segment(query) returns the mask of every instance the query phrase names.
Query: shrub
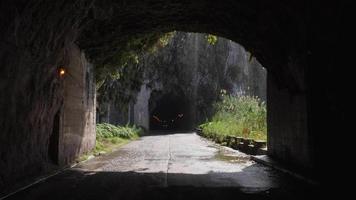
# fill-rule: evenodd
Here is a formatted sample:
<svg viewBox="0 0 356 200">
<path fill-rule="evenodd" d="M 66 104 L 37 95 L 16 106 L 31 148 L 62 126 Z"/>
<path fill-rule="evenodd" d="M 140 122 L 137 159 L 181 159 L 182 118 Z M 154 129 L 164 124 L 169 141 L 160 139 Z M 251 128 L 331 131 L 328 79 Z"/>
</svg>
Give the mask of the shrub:
<svg viewBox="0 0 356 200">
<path fill-rule="evenodd" d="M 136 127 L 136 126 L 131 127 L 127 125 L 125 126 L 117 126 L 106 123 L 102 123 L 104 124 L 97 124 L 96 129 L 97 138 L 109 138 L 118 137 L 127 139 L 139 136 L 140 135 L 142 131 L 141 129 Z"/>
<path fill-rule="evenodd" d="M 101 124 L 97 124 L 96 127 L 96 145 L 94 151 L 93 150 L 94 155 L 100 154 L 101 152 L 105 152 L 110 151 L 114 148 L 118 147 L 118 146 L 126 143 L 131 140 L 129 139 L 134 139 L 140 136 L 143 132 L 143 130 L 134 126 L 131 127 L 127 125 L 125 126 L 116 126 L 111 124 L 105 123 Z"/>
<path fill-rule="evenodd" d="M 212 137 L 212 135 L 227 135 L 236 136 L 255 139 L 262 140 L 266 140 L 267 132 L 267 127 L 266 116 L 267 112 L 265 103 L 261 101 L 258 97 L 250 96 L 234 96 L 228 95 L 223 97 L 222 101 L 218 102 L 214 105 L 216 111 L 210 122 L 201 125 L 200 128 L 202 128 L 203 134 L 209 137 Z"/>
</svg>

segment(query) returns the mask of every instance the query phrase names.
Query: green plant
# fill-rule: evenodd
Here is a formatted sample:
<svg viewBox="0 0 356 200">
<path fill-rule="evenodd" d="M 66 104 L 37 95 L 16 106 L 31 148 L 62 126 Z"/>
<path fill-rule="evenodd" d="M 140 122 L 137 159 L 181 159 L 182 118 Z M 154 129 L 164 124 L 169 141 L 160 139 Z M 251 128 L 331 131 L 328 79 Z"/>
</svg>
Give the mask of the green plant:
<svg viewBox="0 0 356 200">
<path fill-rule="evenodd" d="M 127 139 L 139 136 L 140 135 L 142 130 L 141 129 L 134 126 L 131 127 L 127 125 L 125 126 L 116 126 L 111 124 L 105 123 L 101 124 L 97 124 L 96 128 L 97 138 L 111 138 L 116 137 L 123 138 Z"/>
<path fill-rule="evenodd" d="M 96 144 L 94 152 L 94 154 L 97 154 L 103 151 L 109 151 L 114 147 L 124 144 L 133 139 L 137 138 L 143 133 L 142 129 L 135 126 L 128 126 L 130 125 L 122 126 L 116 126 L 111 124 L 105 123 L 101 123 L 103 124 L 97 124 L 96 129 Z"/>
<path fill-rule="evenodd" d="M 139 90 L 143 82 L 144 67 L 140 63 L 142 60 L 144 55 L 148 53 L 153 54 L 158 51 L 158 49 L 165 47 L 174 35 L 175 31 L 167 33 L 154 33 L 139 35 L 134 35 L 126 40 L 116 44 L 114 43 L 111 49 L 109 52 L 105 52 L 106 48 L 102 50 L 102 54 L 97 53 L 88 57 L 93 57 L 93 61 L 95 66 L 95 73 L 97 96 L 97 101 L 99 106 L 108 102 L 112 102 L 117 106 L 123 108 L 131 101 L 135 101 L 135 97 Z"/>
<path fill-rule="evenodd" d="M 248 96 L 236 96 L 226 95 L 226 93 L 222 93 L 222 101 L 218 102 L 214 105 L 216 111 L 210 122 L 200 125 L 204 135 L 208 137 L 213 137 L 213 135 L 225 135 L 236 136 L 255 139 L 258 140 L 266 140 L 267 138 L 266 105 L 258 97 Z"/>
<path fill-rule="evenodd" d="M 217 36 L 210 34 L 209 34 L 205 36 L 209 44 L 214 45 L 215 45 L 218 39 Z"/>
</svg>

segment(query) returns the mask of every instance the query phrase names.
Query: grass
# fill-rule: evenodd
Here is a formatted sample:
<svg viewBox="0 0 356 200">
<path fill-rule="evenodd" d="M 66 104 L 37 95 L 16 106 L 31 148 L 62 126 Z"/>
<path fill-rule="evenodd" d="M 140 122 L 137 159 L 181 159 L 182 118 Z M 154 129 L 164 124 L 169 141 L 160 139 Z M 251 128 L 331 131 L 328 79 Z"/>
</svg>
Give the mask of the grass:
<svg viewBox="0 0 356 200">
<path fill-rule="evenodd" d="M 80 157 L 76 162 L 80 162 L 88 159 L 90 155 L 94 155 L 96 156 L 105 153 L 111 152 L 121 146 L 133 140 L 138 138 L 143 132 L 144 131 L 140 128 L 135 127 L 137 126 L 128 126 L 130 125 L 122 126 L 116 126 L 111 124 L 105 123 L 101 123 L 103 124 L 97 124 L 96 127 L 96 144 L 94 149 L 90 152 Z"/>
<path fill-rule="evenodd" d="M 96 129 L 96 145 L 94 150 L 94 154 L 97 154 L 101 152 L 106 152 L 110 151 L 115 148 L 127 143 L 132 140 L 138 138 L 142 133 L 142 129 L 135 126 L 116 126 L 111 124 L 105 123 L 101 124 L 97 124 Z"/>
<path fill-rule="evenodd" d="M 266 105 L 259 98 L 251 96 L 233 96 L 227 95 L 226 97 L 223 93 L 223 99 L 221 102 L 217 102 L 214 106 L 216 111 L 211 121 L 204 124 L 200 125 L 203 135 L 207 137 L 214 137 L 235 136 L 254 139 L 255 140 L 267 140 L 267 133 L 266 110 Z"/>
</svg>

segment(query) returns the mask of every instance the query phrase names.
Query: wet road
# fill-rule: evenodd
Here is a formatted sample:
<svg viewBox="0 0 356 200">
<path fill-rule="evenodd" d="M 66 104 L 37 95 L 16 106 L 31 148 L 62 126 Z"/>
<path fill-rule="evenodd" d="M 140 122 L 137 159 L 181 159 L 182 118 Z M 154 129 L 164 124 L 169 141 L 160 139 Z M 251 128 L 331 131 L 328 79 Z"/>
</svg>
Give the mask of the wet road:
<svg viewBox="0 0 356 200">
<path fill-rule="evenodd" d="M 74 168 L 65 171 L 7 199 L 110 199 L 222 199 L 226 198 L 247 199 L 298 199 L 308 197 L 315 190 L 313 186 L 250 160 L 248 155 L 215 144 L 202 138 L 194 133 L 169 133 L 147 136 L 126 145 L 116 152 L 90 160 Z"/>
</svg>

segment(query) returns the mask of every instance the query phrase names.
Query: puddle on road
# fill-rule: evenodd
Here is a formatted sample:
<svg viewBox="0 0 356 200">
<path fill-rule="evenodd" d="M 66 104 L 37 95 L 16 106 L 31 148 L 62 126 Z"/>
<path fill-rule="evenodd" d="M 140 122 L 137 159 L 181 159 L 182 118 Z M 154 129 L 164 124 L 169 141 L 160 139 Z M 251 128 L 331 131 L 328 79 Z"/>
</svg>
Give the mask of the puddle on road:
<svg viewBox="0 0 356 200">
<path fill-rule="evenodd" d="M 216 159 L 222 161 L 234 163 L 239 163 L 244 164 L 250 161 L 251 160 L 249 156 L 235 155 L 233 153 L 226 150 L 220 148 L 216 153 L 214 157 Z"/>
<path fill-rule="evenodd" d="M 96 170 L 102 167 L 107 163 L 103 162 L 97 161 L 92 161 L 89 163 L 90 162 L 84 163 L 83 163 L 75 167 L 77 169 L 84 170 L 88 170 L 93 171 L 91 170 Z"/>
<path fill-rule="evenodd" d="M 208 144 L 207 147 L 216 149 L 217 151 L 214 156 L 210 159 L 204 159 L 206 160 L 210 160 L 214 159 L 216 160 L 228 162 L 233 163 L 246 164 L 246 163 L 251 161 L 251 160 L 250 156 L 243 154 L 237 153 L 226 149 L 217 144 Z"/>
<path fill-rule="evenodd" d="M 124 158 L 122 157 L 126 156 L 126 157 L 128 156 L 128 152 L 124 150 L 121 149 L 120 151 L 116 150 L 116 151 L 111 152 L 101 155 L 89 160 L 85 161 L 82 163 L 81 163 L 75 167 L 76 169 L 87 170 L 97 170 L 106 165 L 112 160 L 118 157 Z"/>
</svg>

